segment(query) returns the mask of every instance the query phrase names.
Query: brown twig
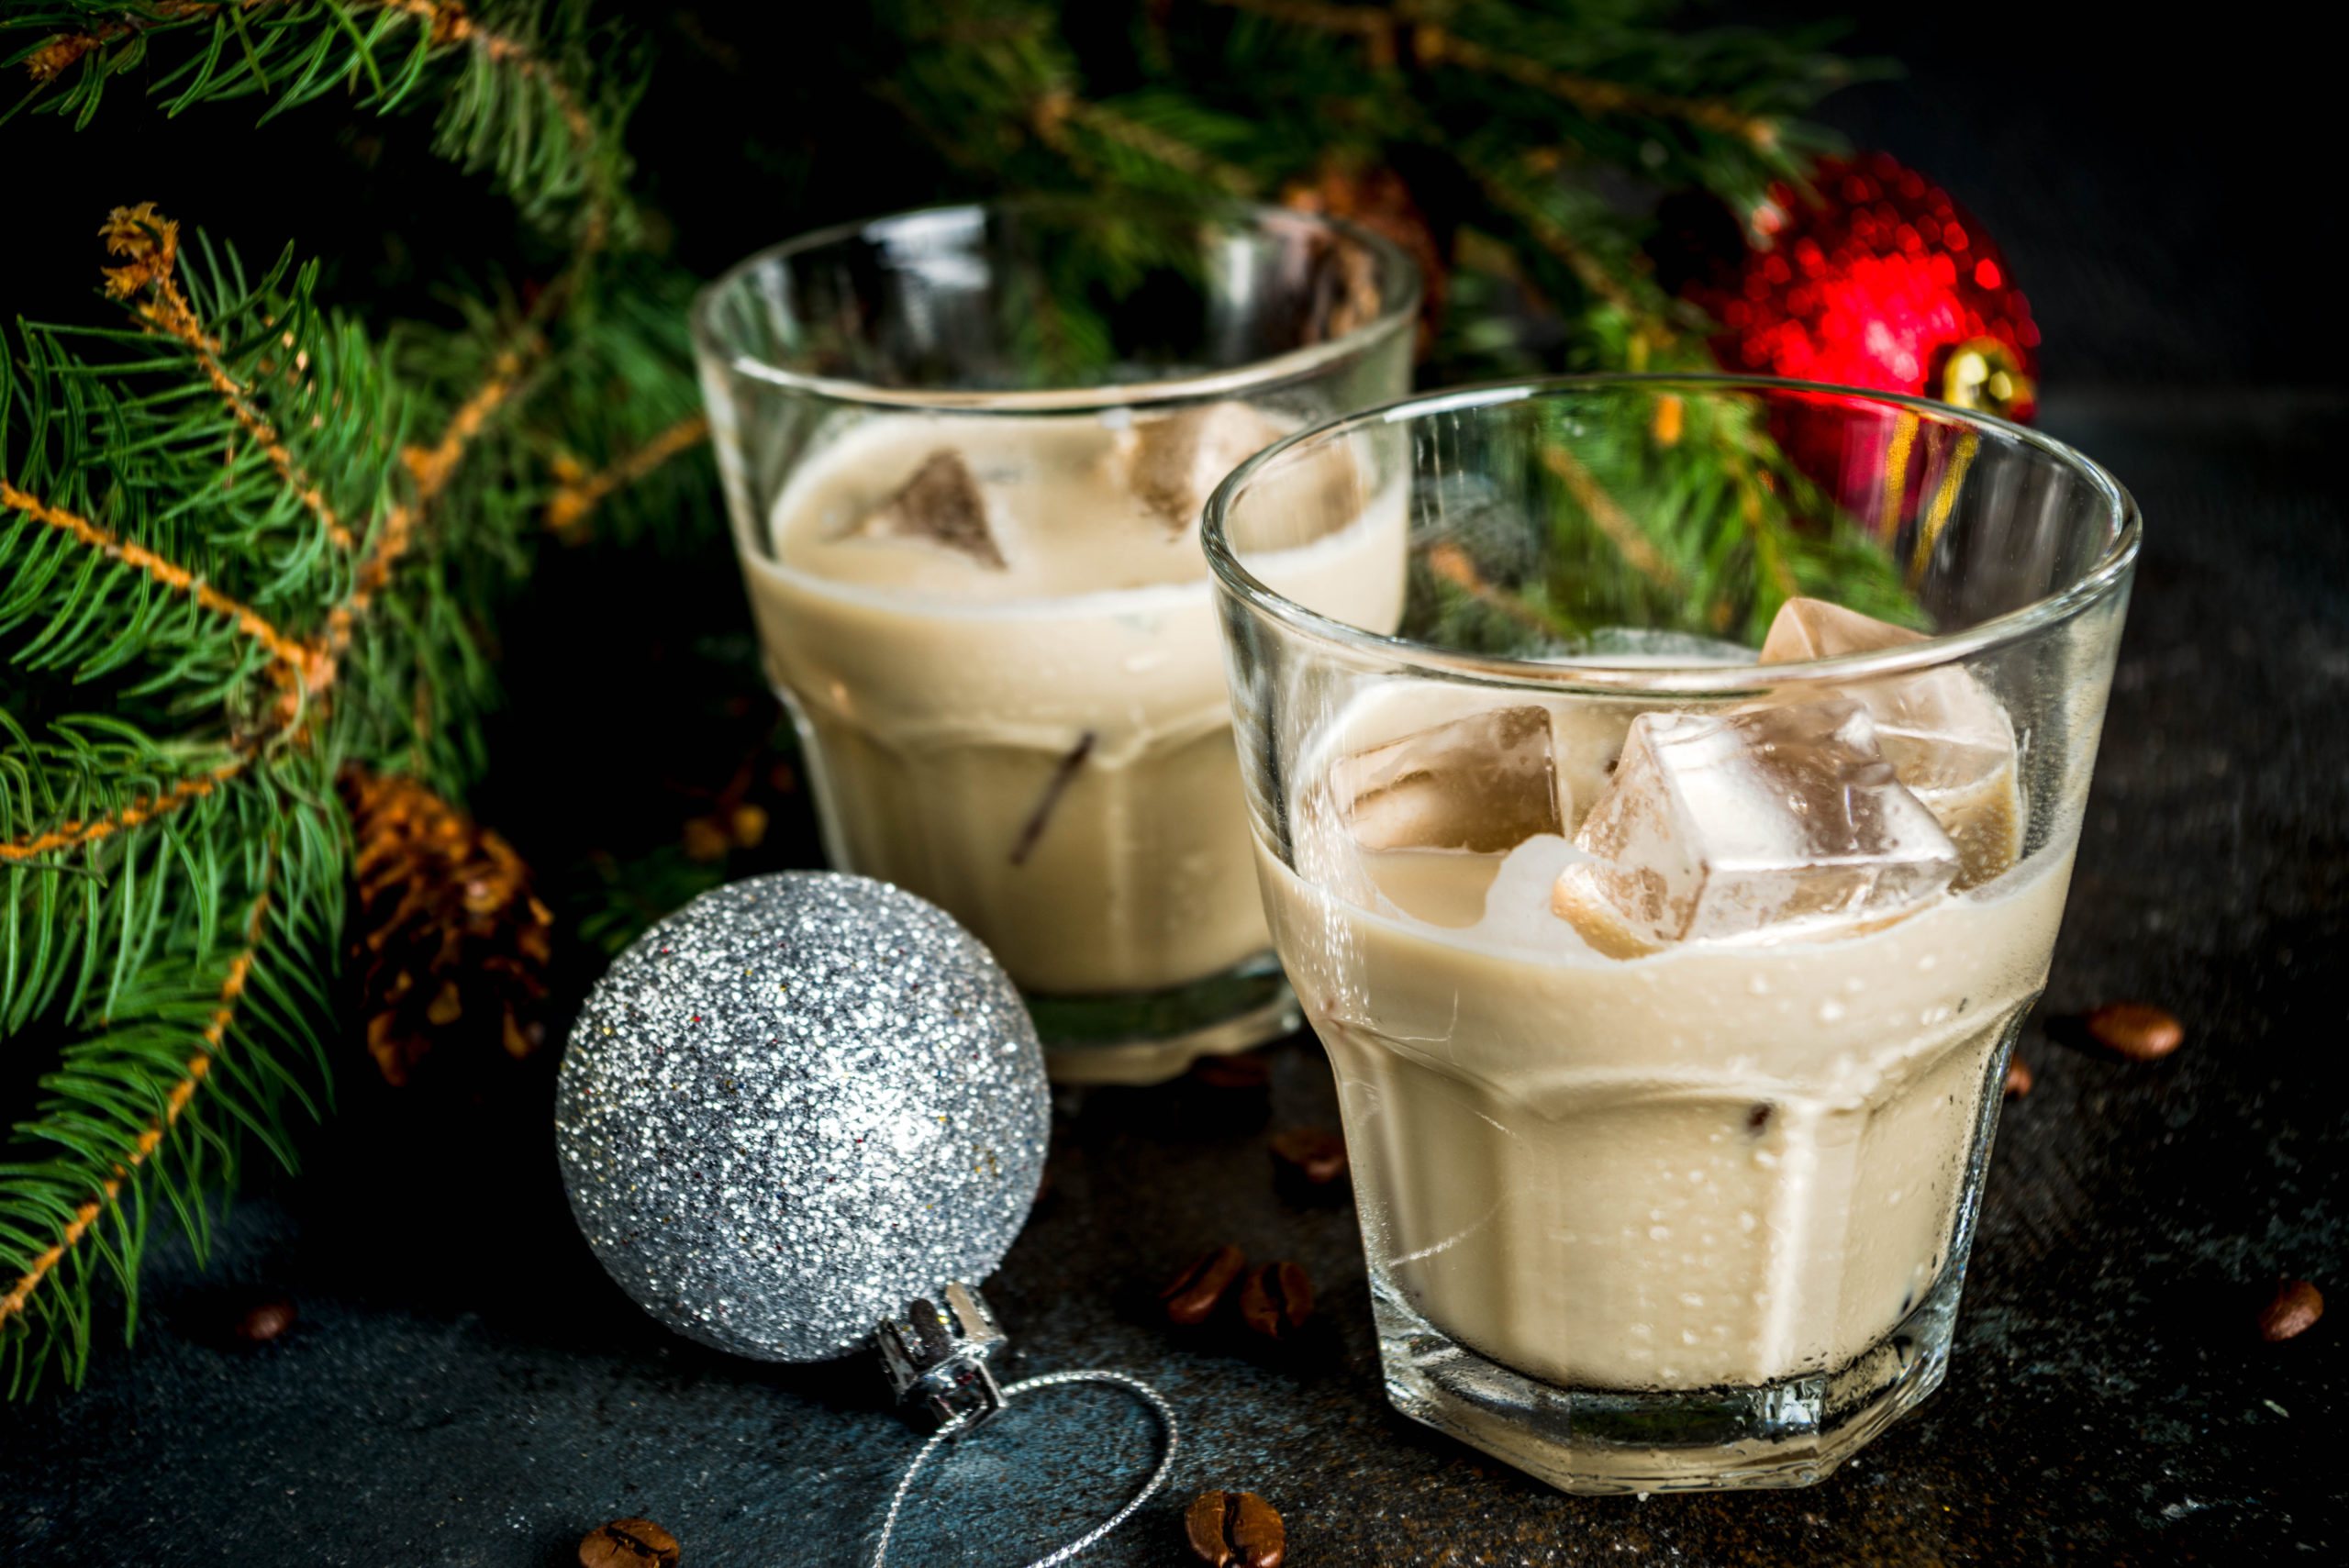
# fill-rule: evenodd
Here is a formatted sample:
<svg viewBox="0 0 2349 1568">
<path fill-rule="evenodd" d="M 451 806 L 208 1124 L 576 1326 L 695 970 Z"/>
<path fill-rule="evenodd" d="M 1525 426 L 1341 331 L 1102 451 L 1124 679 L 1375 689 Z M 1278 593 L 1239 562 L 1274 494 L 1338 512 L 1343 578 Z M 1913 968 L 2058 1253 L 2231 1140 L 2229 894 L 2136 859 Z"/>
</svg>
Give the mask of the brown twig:
<svg viewBox="0 0 2349 1568">
<path fill-rule="evenodd" d="M 1384 7 L 1328 4 L 1314 0 L 1213 0 L 1219 4 L 1287 23 L 1330 32 L 1356 34 L 1364 42 L 1370 64 L 1378 69 L 1392 67 L 1397 62 L 1397 37 L 1406 23 L 1395 11 Z"/>
<path fill-rule="evenodd" d="M 319 653 L 316 649 L 286 634 L 253 609 L 217 591 L 188 570 L 143 547 L 122 540 L 68 509 L 55 506 L 0 479 L 0 504 L 66 533 L 82 544 L 176 591 L 184 592 L 207 611 L 228 617 L 265 650 L 291 677 L 306 685 L 318 673 Z"/>
<path fill-rule="evenodd" d="M 526 360 L 522 350 L 509 349 L 496 357 L 489 378 L 455 412 L 432 447 L 410 446 L 402 454 L 416 485 L 413 501 L 389 506 L 347 595 L 328 612 L 324 643 L 329 682 L 360 619 L 369 609 L 414 541 L 417 523 L 422 511 L 445 487 L 463 455 L 493 414 L 514 395 Z M 531 357 L 543 350 L 543 342 L 534 333 L 526 343 Z"/>
<path fill-rule="evenodd" d="M 1579 460 L 1561 446 L 1549 445 L 1542 448 L 1542 462 L 1562 482 L 1627 562 L 1663 588 L 1671 590 L 1678 587 L 1678 573 L 1658 552 L 1638 527 Z"/>
<path fill-rule="evenodd" d="M 50 831 L 27 840 L 0 844 L 0 861 L 18 862 L 53 851 L 75 848 L 164 816 L 193 800 L 210 795 L 215 789 L 250 766 L 256 753 L 245 752 L 206 773 L 183 781 L 152 799 L 137 799 L 118 812 L 89 821 L 67 820 Z"/>
<path fill-rule="evenodd" d="M 519 40 L 481 27 L 453 0 L 378 0 L 385 7 L 427 23 L 434 45 L 473 44 L 492 60 L 538 82 L 554 102 L 574 140 L 584 146 L 594 139 L 593 122 L 570 89 L 560 80 L 550 64 Z"/>
<path fill-rule="evenodd" d="M 1440 542 L 1425 548 L 1424 562 L 1434 574 L 1494 609 L 1548 638 L 1558 636 L 1558 629 L 1549 618 L 1516 596 L 1493 585 L 1480 572 L 1466 552 L 1454 543 Z"/>
<path fill-rule="evenodd" d="M 641 479 L 674 457 L 698 446 L 708 437 L 707 417 L 696 414 L 669 426 L 639 447 L 592 474 L 563 478 L 544 510 L 544 526 L 558 533 L 573 533 L 608 495 Z"/>
<path fill-rule="evenodd" d="M 1780 132 L 1770 117 L 1747 114 L 1721 100 L 1689 98 L 1558 71 L 1531 59 L 1489 48 L 1449 31 L 1437 21 L 1423 18 L 1424 5 L 1407 3 L 1391 7 L 1331 5 L 1311 0 L 1213 0 L 1217 4 L 1319 30 L 1356 35 L 1364 40 L 1375 67 L 1392 66 L 1397 58 L 1397 39 L 1408 31 L 1416 61 L 1424 65 L 1452 64 L 1469 71 L 1505 77 L 1565 101 L 1586 115 L 1642 114 L 1681 120 L 1741 139 L 1765 151 L 1777 146 Z"/>
<path fill-rule="evenodd" d="M 1471 163 L 1467 169 L 1495 205 L 1524 223 L 1538 243 L 1564 263 L 1589 292 L 1642 323 L 1662 325 L 1628 288 L 1549 215 L 1503 180 Z"/>
<path fill-rule="evenodd" d="M 35 1289 L 118 1195 L 123 1184 L 160 1147 L 211 1071 L 246 984 L 260 941 L 269 898 L 266 884 L 256 899 L 247 925 L 247 945 L 231 962 L 217 995 L 212 1018 L 201 1035 L 202 1045 L 187 1061 L 182 1076 L 166 1097 L 164 1106 L 150 1121 L 127 1160 L 116 1164 L 95 1195 L 78 1207 L 56 1243 L 37 1256 L 6 1297 L 0 1297 L 0 1326 L 24 1309 Z"/>
<path fill-rule="evenodd" d="M 521 40 L 480 26 L 456 0 L 373 0 L 382 9 L 410 17 L 427 28 L 431 43 L 439 48 L 471 43 L 494 61 L 536 81 L 550 95 L 573 139 L 584 147 L 595 137 L 592 118 L 551 65 Z M 45 85 L 94 50 L 118 39 L 152 29 L 158 23 L 202 19 L 229 9 L 229 0 L 161 0 L 152 7 L 154 16 L 104 22 L 90 29 L 55 34 L 24 61 L 34 83 Z M 245 15 L 262 8 L 274 0 L 233 0 Z"/>
<path fill-rule="evenodd" d="M 1037 101 L 1031 115 L 1039 137 L 1064 157 L 1077 157 L 1077 152 L 1065 129 L 1072 123 L 1190 174 L 1214 183 L 1235 195 L 1247 195 L 1255 191 L 1255 180 L 1246 172 L 1189 144 L 1063 89 L 1053 89 Z"/>
<path fill-rule="evenodd" d="M 150 295 L 133 307 L 149 329 L 173 337 L 193 350 L 207 379 L 240 427 L 267 457 L 284 483 L 319 520 L 340 550 L 351 548 L 351 535 L 319 490 L 300 469 L 276 430 L 252 400 L 250 389 L 231 375 L 221 361 L 222 344 L 207 331 L 174 277 L 178 246 L 178 224 L 159 215 L 151 202 L 113 209 L 100 231 L 110 254 L 132 258 L 127 266 L 104 269 L 109 295 L 126 300 L 143 290 Z M 306 368 L 306 352 L 302 352 L 297 365 Z"/>
<path fill-rule="evenodd" d="M 157 19 L 139 16 L 124 20 L 105 22 L 89 30 L 55 34 L 23 61 L 34 83 L 45 85 L 95 50 L 118 39 L 151 29 L 160 20 L 175 20 L 204 16 L 222 8 L 218 4 L 197 3 L 194 0 L 161 0 L 152 7 Z"/>
<path fill-rule="evenodd" d="M 1563 99 L 1589 116 L 1625 113 L 1675 118 L 1741 139 L 1765 151 L 1777 146 L 1778 126 L 1768 117 L 1747 115 L 1720 101 L 1686 98 L 1557 71 L 1532 60 L 1490 49 L 1424 21 L 1413 28 L 1414 53 L 1426 64 L 1447 62 L 1485 73 L 1499 75 Z"/>
</svg>

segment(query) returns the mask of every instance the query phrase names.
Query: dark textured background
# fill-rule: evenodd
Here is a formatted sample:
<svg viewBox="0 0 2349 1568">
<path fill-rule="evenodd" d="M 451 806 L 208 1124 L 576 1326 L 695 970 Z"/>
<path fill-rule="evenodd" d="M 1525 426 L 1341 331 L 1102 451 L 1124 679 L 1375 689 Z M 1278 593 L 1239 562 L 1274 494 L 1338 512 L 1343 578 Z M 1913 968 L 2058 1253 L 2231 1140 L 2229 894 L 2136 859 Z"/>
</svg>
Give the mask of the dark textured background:
<svg viewBox="0 0 2349 1568">
<path fill-rule="evenodd" d="M 2348 1300 L 2342 1169 L 2349 1120 L 2332 1067 L 2349 1006 L 2342 951 L 2349 893 L 2349 545 L 2331 463 L 2349 435 L 2337 305 L 2321 292 L 2340 225 L 2319 199 L 2313 51 L 2244 31 L 2151 32 L 2140 8 L 2042 6 L 2024 15 L 1946 12 L 1867 27 L 1851 43 L 1906 57 L 1910 78 L 1850 93 L 1829 117 L 1943 179 L 2003 241 L 2047 334 L 2045 427 L 2113 466 L 2144 506 L 2147 541 L 2046 1014 L 2056 1018 L 2116 996 L 2158 1001 L 2186 1020 L 2188 1044 L 2166 1062 L 2134 1066 L 2027 1033 L 2038 1088 L 2002 1125 L 1949 1383 L 1922 1411 L 1816 1489 L 1642 1501 L 1566 1498 L 1391 1414 L 1381 1397 L 1351 1208 L 1277 1188 L 1264 1140 L 1282 1125 L 1335 1121 L 1327 1073 L 1309 1040 L 1280 1047 L 1270 1093 L 1201 1085 L 1063 1095 L 1049 1195 L 989 1290 L 1024 1352 L 1014 1372 L 1113 1364 L 1156 1381 L 1186 1423 L 1174 1491 L 1086 1562 L 1181 1563 L 1177 1500 L 1208 1485 L 1257 1489 L 1287 1517 L 1294 1563 L 2328 1562 L 2349 1556 L 2343 1473 L 2330 1456 L 2343 1411 L 2340 1319 L 2271 1347 L 2250 1326 L 2279 1273 L 2312 1277 Z M 29 1564 L 552 1564 L 605 1518 L 643 1513 L 676 1531 L 693 1565 L 852 1562 L 917 1439 L 887 1413 L 864 1363 L 784 1371 L 721 1358 L 665 1335 L 617 1295 L 576 1238 L 553 1176 L 544 1070 L 481 1096 L 417 1105 L 355 1092 L 298 1181 L 238 1208 L 204 1272 L 176 1244 L 159 1248 L 134 1348 L 103 1344 L 87 1388 L 0 1413 L 0 1557 Z M 1117 1393 L 1055 1392 L 952 1456 L 910 1512 L 903 1562 L 1017 1563 L 1080 1531 L 1142 1472 L 1151 1426 Z M 1134 1296 L 1199 1247 L 1224 1239 L 1309 1267 L 1325 1302 L 1317 1331 L 1281 1355 L 1155 1328 Z M 290 1295 L 300 1319 L 276 1344 L 235 1348 L 225 1329 L 255 1291 Z M 569 718 L 608 725 L 615 697 L 593 692 Z"/>
</svg>

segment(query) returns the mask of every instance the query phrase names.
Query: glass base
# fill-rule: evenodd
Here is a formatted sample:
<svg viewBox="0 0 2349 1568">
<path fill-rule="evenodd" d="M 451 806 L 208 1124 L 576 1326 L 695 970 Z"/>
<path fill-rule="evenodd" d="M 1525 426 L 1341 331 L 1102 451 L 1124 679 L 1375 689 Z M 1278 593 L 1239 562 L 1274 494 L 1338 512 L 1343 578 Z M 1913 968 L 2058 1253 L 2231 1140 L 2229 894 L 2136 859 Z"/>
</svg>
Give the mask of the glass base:
<svg viewBox="0 0 2349 1568">
<path fill-rule="evenodd" d="M 1199 1056 L 1240 1052 L 1300 1028 L 1301 1012 L 1276 960 L 1267 952 L 1256 954 L 1217 974 L 1157 992 L 1086 996 L 1026 995 L 1026 1000 L 1044 1047 L 1048 1074 L 1056 1083 L 1141 1085 L 1161 1083 L 1179 1075 Z"/>
<path fill-rule="evenodd" d="M 1573 1390 L 1537 1382 L 1470 1351 L 1435 1328 L 1374 1275 L 1374 1307 L 1388 1397 L 1397 1409 L 1569 1493 L 1603 1494 L 1794 1487 L 1814 1485 L 1932 1393 L 1943 1381 L 1963 1272 L 1953 1267 L 1891 1333 L 1842 1369 L 1756 1386 L 1668 1391 Z"/>
</svg>

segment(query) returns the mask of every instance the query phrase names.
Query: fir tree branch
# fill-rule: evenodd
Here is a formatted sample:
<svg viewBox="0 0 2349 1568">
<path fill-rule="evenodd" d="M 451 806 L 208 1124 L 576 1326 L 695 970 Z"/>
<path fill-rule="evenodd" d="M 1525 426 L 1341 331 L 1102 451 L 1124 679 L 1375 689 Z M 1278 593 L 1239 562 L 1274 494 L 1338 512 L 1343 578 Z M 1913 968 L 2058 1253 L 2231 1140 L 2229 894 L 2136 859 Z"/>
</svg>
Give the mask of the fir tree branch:
<svg viewBox="0 0 2349 1568">
<path fill-rule="evenodd" d="M 446 486 L 462 457 L 491 418 L 516 395 L 525 365 L 545 353 L 545 341 L 535 334 L 527 334 L 522 347 L 506 350 L 495 357 L 486 379 L 457 407 L 432 447 L 410 447 L 402 456 L 415 481 L 417 505 L 429 505 Z M 385 572 L 398 552 L 377 551 Z"/>
<path fill-rule="evenodd" d="M 1557 637 L 1560 628 L 1522 597 L 1494 585 L 1486 579 L 1465 550 L 1451 541 L 1438 541 L 1423 548 L 1422 558 L 1432 574 L 1465 593 L 1473 598 L 1545 639 Z"/>
<path fill-rule="evenodd" d="M 1301 27 L 1342 35 L 1351 34 L 1359 37 L 1364 45 L 1367 62 L 1375 70 L 1392 69 L 1398 61 L 1397 37 L 1407 28 L 1403 18 L 1395 10 L 1373 6 L 1327 4 L 1315 0 L 1210 0 L 1214 4 Z"/>
<path fill-rule="evenodd" d="M 610 495 L 639 481 L 673 458 L 703 444 L 708 438 L 707 416 L 699 414 L 677 421 L 632 450 L 592 474 L 559 478 L 559 488 L 544 508 L 543 524 L 552 531 L 575 537 L 590 514 Z"/>
<path fill-rule="evenodd" d="M 379 0 L 386 8 L 406 14 L 425 24 L 435 47 L 473 44 L 493 61 L 509 68 L 535 82 L 553 101 L 574 142 L 583 151 L 596 140 L 595 126 L 576 94 L 560 78 L 550 63 L 520 39 L 482 27 L 455 0 Z"/>
<path fill-rule="evenodd" d="M 529 2 L 484 6 L 503 17 L 498 26 L 476 17 L 456 0 L 163 0 L 135 6 L 66 0 L 0 21 L 0 31 L 46 30 L 39 41 L 15 56 L 26 66 L 32 90 L 9 114 L 38 105 L 78 65 L 79 74 L 54 105 L 84 125 L 96 112 L 106 81 L 147 63 L 163 43 L 184 35 L 208 44 L 150 76 L 150 93 L 171 95 L 167 111 L 175 114 L 200 103 L 262 95 L 272 100 L 263 120 L 348 83 L 365 106 L 389 113 L 417 89 L 429 63 L 465 55 L 473 67 L 443 105 L 440 150 L 469 168 L 490 167 L 528 214 L 542 218 L 556 201 L 585 193 L 584 230 L 609 227 L 624 172 L 595 109 L 570 75 L 579 69 L 577 41 L 584 34 L 584 0 L 560 3 L 558 28 L 574 57 L 568 71 L 550 56 L 538 25 L 541 7 Z M 405 60 L 395 60 L 395 34 L 408 37 Z M 527 93 L 495 85 L 500 76 Z M 541 106 L 552 136 L 540 130 Z"/>
<path fill-rule="evenodd" d="M 1743 139 L 1764 152 L 1776 149 L 1781 137 L 1776 122 L 1767 117 L 1747 115 L 1724 103 L 1653 92 L 1553 69 L 1536 61 L 1489 48 L 1450 31 L 1435 21 L 1420 21 L 1411 28 L 1415 55 L 1427 64 L 1452 63 L 1472 71 L 1502 76 L 1563 99 L 1586 115 L 1632 114 L 1680 120 Z M 1244 0 L 1218 0 L 1223 4 L 1239 4 Z"/>
<path fill-rule="evenodd" d="M 173 590 L 186 594 L 206 610 L 228 619 L 267 651 L 294 682 L 305 688 L 318 667 L 317 651 L 285 633 L 256 611 L 219 592 L 189 570 L 139 545 L 124 541 L 76 514 L 50 505 L 0 478 L 0 506 L 17 511 L 54 528 L 111 562 L 126 566 Z"/>
<path fill-rule="evenodd" d="M 1605 489 L 1584 463 L 1563 446 L 1553 443 L 1542 447 L 1541 462 L 1566 485 L 1568 491 L 1629 564 L 1665 591 L 1676 590 L 1680 586 L 1679 573 L 1661 556 L 1618 502 Z"/>
<path fill-rule="evenodd" d="M 1063 88 L 1054 88 L 1042 95 L 1033 106 L 1032 122 L 1041 139 L 1074 162 L 1083 157 L 1066 130 L 1072 124 L 1232 195 L 1243 196 L 1253 195 L 1257 183 L 1246 172 L 1161 129 L 1141 123 L 1102 104 L 1086 100 Z"/>
<path fill-rule="evenodd" d="M 255 899 L 246 928 L 246 945 L 231 961 L 210 1018 L 200 1035 L 200 1046 L 186 1061 L 182 1076 L 167 1093 L 164 1105 L 138 1136 L 130 1152 L 113 1166 L 95 1194 L 75 1209 L 54 1245 L 36 1256 L 6 1296 L 0 1298 L 0 1329 L 25 1308 L 38 1286 L 82 1240 L 101 1215 L 117 1203 L 122 1188 L 170 1134 L 188 1105 L 210 1075 L 241 998 L 261 941 L 270 895 L 265 876 L 263 890 Z"/>
<path fill-rule="evenodd" d="M 468 449 L 493 416 L 513 397 L 524 363 L 523 352 L 510 349 L 497 356 L 487 380 L 459 406 L 432 447 L 407 447 L 401 456 L 416 484 L 413 503 L 389 506 L 348 594 L 328 614 L 325 647 L 328 662 L 324 676 L 329 683 L 338 672 L 340 656 L 349 644 L 358 624 L 389 584 L 397 566 L 415 543 L 417 519 L 447 485 Z M 533 333 L 530 340 L 536 351 L 543 351 L 542 341 Z"/>
<path fill-rule="evenodd" d="M 92 821 L 66 820 L 51 830 L 19 841 L 0 843 L 0 861 L 28 861 L 44 854 L 78 848 L 155 819 L 195 800 L 205 797 L 251 765 L 255 753 L 245 752 L 206 773 L 184 780 L 156 797 L 135 799 L 119 811 Z"/>
<path fill-rule="evenodd" d="M 1566 266 L 1570 272 L 1591 295 L 1635 320 L 1672 335 L 1660 314 L 1649 306 L 1564 228 L 1543 210 L 1537 200 L 1502 174 L 1463 153 L 1462 163 L 1491 203 L 1522 226 L 1541 248 Z"/>
<path fill-rule="evenodd" d="M 152 328 L 177 339 L 194 352 L 206 376 L 238 423 L 263 452 L 289 490 L 317 517 L 339 548 L 351 549 L 351 535 L 317 484 L 302 473 L 278 432 L 253 403 L 251 389 L 231 375 L 222 363 L 223 345 L 208 332 L 175 278 L 179 239 L 178 224 L 159 215 L 152 202 L 113 209 L 100 231 L 111 254 L 132 258 L 124 267 L 102 269 L 109 295 L 124 300 L 143 292 L 150 296 L 136 305 L 136 314 Z M 297 369 L 306 369 L 306 352 L 297 350 Z"/>
<path fill-rule="evenodd" d="M 1746 114 L 1722 100 L 1685 97 L 1558 70 L 1529 57 L 1488 47 L 1443 26 L 1452 6 L 1407 1 L 1391 8 L 1317 3 L 1313 0 L 1210 0 L 1214 4 L 1297 26 L 1361 38 L 1373 69 L 1391 69 L 1400 58 L 1397 39 L 1408 37 L 1416 61 L 1428 66 L 1450 64 L 1473 72 L 1500 76 L 1564 100 L 1586 116 L 1629 114 L 1680 120 L 1740 139 L 1765 151 L 1776 148 L 1781 129 L 1772 117 Z"/>
</svg>

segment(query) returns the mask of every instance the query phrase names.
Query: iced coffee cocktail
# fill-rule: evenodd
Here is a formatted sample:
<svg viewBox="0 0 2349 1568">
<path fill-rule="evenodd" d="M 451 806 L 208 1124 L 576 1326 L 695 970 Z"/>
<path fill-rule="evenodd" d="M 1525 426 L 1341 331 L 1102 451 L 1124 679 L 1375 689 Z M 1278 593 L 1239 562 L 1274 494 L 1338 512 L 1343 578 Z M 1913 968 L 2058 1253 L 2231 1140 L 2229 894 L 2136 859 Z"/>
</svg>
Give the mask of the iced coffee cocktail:
<svg viewBox="0 0 2349 1568">
<path fill-rule="evenodd" d="M 1858 504 L 1789 524 L 1867 533 L 1898 572 L 1854 579 L 1874 613 L 1783 593 L 1756 649 L 1650 595 L 1660 625 L 1576 625 L 1577 595 L 1620 615 L 1625 595 L 1589 580 L 1588 541 L 1622 528 L 1629 506 L 1590 517 L 1592 488 L 1664 473 L 1628 455 L 1659 395 L 1719 403 L 1719 426 L 1758 436 L 1787 393 L 1734 383 L 1589 382 L 1406 406 L 1306 438 L 1236 474 L 1211 509 L 1209 543 L 1226 595 L 1260 869 L 1276 946 L 1338 1077 L 1390 1396 L 1402 1409 L 1570 1490 L 1648 1490 L 1815 1481 L 1941 1380 L 2009 1048 L 2046 978 L 2136 538 L 2125 495 L 2064 448 L 1931 406 L 1805 394 L 1812 432 L 1841 428 Z M 1375 427 L 1414 488 L 1413 584 L 1399 639 L 1270 589 L 1219 548 L 1273 522 L 1272 484 L 1324 439 L 1375 444 Z M 1880 465 L 1920 455 L 1926 470 L 1887 484 Z"/>
<path fill-rule="evenodd" d="M 1256 890 L 1198 518 L 1207 495 L 1241 460 L 1305 424 L 1403 391 L 1417 280 L 1391 247 L 1304 216 L 1241 207 L 1137 216 L 1032 203 L 917 214 L 793 243 L 748 262 L 706 295 L 696 317 L 707 383 L 745 573 L 769 670 L 799 725 L 830 859 L 939 902 L 985 940 L 1031 1000 L 1057 1076 L 1141 1081 L 1171 1075 L 1200 1051 L 1244 1049 L 1292 1019 Z M 1377 495 L 1343 448 L 1292 476 L 1292 506 L 1324 521 L 1251 557 L 1265 577 L 1370 626 L 1396 624 L 1405 561 L 1402 488 Z"/>
</svg>

